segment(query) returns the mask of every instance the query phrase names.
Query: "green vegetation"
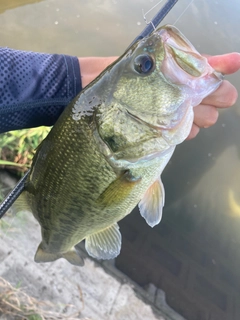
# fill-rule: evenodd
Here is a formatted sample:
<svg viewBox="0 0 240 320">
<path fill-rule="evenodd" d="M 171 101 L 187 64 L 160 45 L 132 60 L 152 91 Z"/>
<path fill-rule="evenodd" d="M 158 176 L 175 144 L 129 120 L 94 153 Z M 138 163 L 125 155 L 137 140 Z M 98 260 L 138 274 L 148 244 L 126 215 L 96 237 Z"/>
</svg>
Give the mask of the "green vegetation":
<svg viewBox="0 0 240 320">
<path fill-rule="evenodd" d="M 46 136 L 50 130 L 50 128 L 44 127 L 40 127 L 36 128 L 26 129 L 23 130 L 13 131 L 0 135 L 0 168 L 5 168 L 13 170 L 19 172 L 24 172 L 30 167 L 33 155 L 35 150 L 40 143 Z"/>
</svg>

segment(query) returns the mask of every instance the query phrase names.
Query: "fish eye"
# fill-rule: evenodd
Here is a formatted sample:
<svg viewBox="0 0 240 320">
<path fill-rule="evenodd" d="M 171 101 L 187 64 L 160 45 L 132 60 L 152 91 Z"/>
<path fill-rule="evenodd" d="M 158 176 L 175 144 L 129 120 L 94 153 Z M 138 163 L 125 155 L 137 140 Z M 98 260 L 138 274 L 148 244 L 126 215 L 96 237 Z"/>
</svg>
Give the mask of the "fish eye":
<svg viewBox="0 0 240 320">
<path fill-rule="evenodd" d="M 148 55 L 140 55 L 136 57 L 134 61 L 134 69 L 140 74 L 148 74 L 151 70 L 152 72 L 153 66 L 154 68 L 154 63 L 152 57 Z"/>
</svg>

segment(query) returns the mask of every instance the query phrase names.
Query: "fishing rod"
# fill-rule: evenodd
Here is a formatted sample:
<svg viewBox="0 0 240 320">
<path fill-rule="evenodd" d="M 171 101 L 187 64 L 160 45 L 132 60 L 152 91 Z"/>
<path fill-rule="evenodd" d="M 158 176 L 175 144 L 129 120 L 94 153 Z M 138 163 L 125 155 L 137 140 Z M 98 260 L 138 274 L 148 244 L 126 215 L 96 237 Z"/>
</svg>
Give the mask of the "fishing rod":
<svg viewBox="0 0 240 320">
<path fill-rule="evenodd" d="M 160 23 L 178 1 L 179 0 L 168 0 L 163 7 L 161 7 L 159 11 L 157 13 L 153 18 L 153 19 L 148 22 L 146 27 L 144 29 L 133 41 L 130 45 L 129 47 L 133 44 L 140 40 L 149 35 L 153 32 Z M 25 187 L 25 183 L 27 179 L 30 172 L 30 168 L 22 178 L 13 189 L 7 196 L 0 205 L 0 220 L 3 216 L 12 205 L 15 201 L 20 195 L 24 189 Z M 144 20 L 146 21 L 145 14 L 144 16 Z"/>
<path fill-rule="evenodd" d="M 148 22 L 146 27 L 143 30 L 133 41 L 130 45 L 129 47 L 133 45 L 136 42 L 151 34 L 165 17 L 171 10 L 178 1 L 179 0 L 169 0 L 164 4 L 166 5 L 162 6 L 155 16 Z M 153 8 L 148 11 L 147 13 L 149 12 L 158 5 L 161 1 L 160 2 L 156 4 Z M 144 14 L 144 19 L 146 22 L 146 18 Z"/>
</svg>

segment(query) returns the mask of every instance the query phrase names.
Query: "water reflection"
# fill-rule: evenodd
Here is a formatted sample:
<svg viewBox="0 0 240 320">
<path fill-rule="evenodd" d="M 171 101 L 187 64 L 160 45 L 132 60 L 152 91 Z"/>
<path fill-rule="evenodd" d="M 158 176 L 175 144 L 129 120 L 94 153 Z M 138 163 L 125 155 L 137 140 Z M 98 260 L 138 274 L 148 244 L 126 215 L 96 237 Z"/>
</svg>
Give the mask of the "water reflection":
<svg viewBox="0 0 240 320">
<path fill-rule="evenodd" d="M 122 221 L 123 247 L 121 255 L 117 260 L 117 266 L 142 285 L 152 282 L 167 292 L 167 301 L 187 319 L 195 320 L 216 319 L 220 320 L 227 319 L 238 320 L 240 316 L 240 279 L 239 275 L 240 257 L 239 249 L 240 245 L 240 138 L 240 100 L 235 107 L 230 110 L 222 111 L 217 125 L 202 132 L 197 138 L 178 147 L 174 156 L 163 175 L 166 192 L 166 204 L 162 223 L 153 229 L 148 227 L 137 211 Z M 24 1 L 11 1 L 7 0 L 0 3 L 0 33 L 1 45 L 27 50 L 64 53 L 75 55 L 120 55 L 144 26 L 141 10 L 147 10 L 158 1 L 116 1 L 99 0 L 91 1 L 77 0 L 71 1 L 71 6 L 66 0 Z M 177 26 L 202 53 L 219 54 L 234 51 L 240 51 L 239 22 L 240 5 L 238 0 L 227 2 L 223 0 L 213 1 L 195 0 L 177 22 Z M 163 23 L 174 23 L 189 3 L 189 0 L 180 0 Z M 240 73 L 230 78 L 240 92 Z"/>
</svg>

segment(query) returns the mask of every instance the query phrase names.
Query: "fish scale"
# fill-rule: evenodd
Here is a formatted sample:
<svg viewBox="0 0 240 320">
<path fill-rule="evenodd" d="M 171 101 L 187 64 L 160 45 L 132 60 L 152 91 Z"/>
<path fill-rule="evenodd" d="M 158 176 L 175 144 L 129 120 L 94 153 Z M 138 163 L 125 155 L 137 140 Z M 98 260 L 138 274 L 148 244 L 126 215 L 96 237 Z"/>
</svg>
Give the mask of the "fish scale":
<svg viewBox="0 0 240 320">
<path fill-rule="evenodd" d="M 176 145 L 185 140 L 189 133 L 193 122 L 193 106 L 198 104 L 206 96 L 217 88 L 221 82 L 221 77 L 207 64 L 207 59 L 201 56 L 181 33 L 175 27 L 165 26 L 156 30 L 148 37 L 135 43 L 115 62 L 81 92 L 66 108 L 49 134 L 37 149 L 26 185 L 24 197 L 33 214 L 41 225 L 42 239 L 35 256 L 35 262 L 46 262 L 64 258 L 74 265 L 82 265 L 83 262 L 75 246 L 85 239 L 85 246 L 88 253 L 98 259 L 112 259 L 119 254 L 121 247 L 121 236 L 117 222 L 129 214 L 138 203 L 140 212 L 151 228 L 161 221 L 165 192 L 160 176 L 172 155 Z"/>
</svg>

